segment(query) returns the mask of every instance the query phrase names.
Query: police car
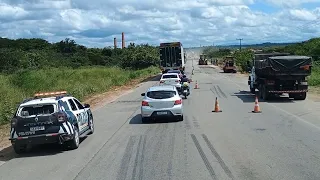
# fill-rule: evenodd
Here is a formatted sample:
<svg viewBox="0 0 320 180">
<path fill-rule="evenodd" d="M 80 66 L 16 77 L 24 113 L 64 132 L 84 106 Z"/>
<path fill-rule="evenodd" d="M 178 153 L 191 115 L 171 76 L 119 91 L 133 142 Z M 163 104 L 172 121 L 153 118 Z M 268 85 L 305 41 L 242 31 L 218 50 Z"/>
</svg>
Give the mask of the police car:
<svg viewBox="0 0 320 180">
<path fill-rule="evenodd" d="M 34 95 L 34 97 L 23 101 L 18 107 L 14 116 L 11 121 L 11 125 L 10 138 L 14 151 L 18 154 L 25 152 L 27 148 L 37 144 L 57 143 L 66 145 L 70 149 L 77 149 L 79 146 L 80 138 L 94 132 L 93 116 L 89 104 L 81 104 L 79 100 L 72 96 L 68 95 L 66 91 L 62 91 L 58 92 L 54 92 L 38 93 Z"/>
</svg>

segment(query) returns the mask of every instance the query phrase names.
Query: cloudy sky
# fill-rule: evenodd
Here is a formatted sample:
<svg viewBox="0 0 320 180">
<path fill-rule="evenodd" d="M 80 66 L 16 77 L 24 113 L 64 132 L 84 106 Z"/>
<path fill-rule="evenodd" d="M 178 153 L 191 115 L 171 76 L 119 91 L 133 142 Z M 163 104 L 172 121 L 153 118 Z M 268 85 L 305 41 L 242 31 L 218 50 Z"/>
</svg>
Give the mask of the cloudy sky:
<svg viewBox="0 0 320 180">
<path fill-rule="evenodd" d="M 167 41 L 181 41 L 185 47 L 217 44 L 238 44 L 237 38 L 244 38 L 243 43 L 282 42 L 302 41 L 314 37 L 320 36 L 320 0 L 156 0 L 30 0 L 0 0 L 0 37 L 15 38 L 25 38 L 40 37 L 52 42 L 59 41 L 68 37 L 81 44 L 91 47 L 113 46 L 113 38 L 117 37 L 119 47 L 121 40 L 121 32 L 125 32 L 127 42 L 157 44 Z"/>
</svg>

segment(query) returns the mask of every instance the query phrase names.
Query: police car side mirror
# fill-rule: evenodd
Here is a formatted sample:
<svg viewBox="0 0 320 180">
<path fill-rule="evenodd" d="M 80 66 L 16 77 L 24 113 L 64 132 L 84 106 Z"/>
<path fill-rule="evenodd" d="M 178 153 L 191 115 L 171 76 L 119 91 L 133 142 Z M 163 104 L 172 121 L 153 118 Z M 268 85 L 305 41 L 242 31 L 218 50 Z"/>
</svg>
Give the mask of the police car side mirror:
<svg viewBox="0 0 320 180">
<path fill-rule="evenodd" d="M 90 108 L 90 105 L 88 104 L 84 104 L 85 109 L 86 108 Z"/>
<path fill-rule="evenodd" d="M 141 93 L 141 96 L 145 96 L 145 93 Z"/>
</svg>

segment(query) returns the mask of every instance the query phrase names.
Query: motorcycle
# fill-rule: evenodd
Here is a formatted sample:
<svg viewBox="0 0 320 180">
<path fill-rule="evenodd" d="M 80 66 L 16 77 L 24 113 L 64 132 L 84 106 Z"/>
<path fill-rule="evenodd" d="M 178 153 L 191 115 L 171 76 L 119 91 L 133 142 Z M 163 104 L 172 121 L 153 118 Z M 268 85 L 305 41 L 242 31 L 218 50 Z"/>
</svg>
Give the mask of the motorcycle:
<svg viewBox="0 0 320 180">
<path fill-rule="evenodd" d="M 186 97 L 190 95 L 189 87 L 189 83 L 188 82 L 184 82 L 184 84 L 183 82 L 181 88 L 182 94 L 185 98 L 186 99 L 188 98 Z"/>
</svg>

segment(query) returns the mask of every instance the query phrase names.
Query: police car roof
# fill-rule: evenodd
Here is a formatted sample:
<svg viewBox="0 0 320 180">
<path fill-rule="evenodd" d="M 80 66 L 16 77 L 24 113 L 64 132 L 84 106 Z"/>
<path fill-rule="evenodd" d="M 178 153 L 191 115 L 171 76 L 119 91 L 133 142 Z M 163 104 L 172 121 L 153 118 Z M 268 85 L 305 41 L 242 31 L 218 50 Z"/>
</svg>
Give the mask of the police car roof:
<svg viewBox="0 0 320 180">
<path fill-rule="evenodd" d="M 56 104 L 57 102 L 56 97 L 44 97 L 46 98 L 33 99 L 19 105 L 22 106 L 30 106 L 38 104 Z"/>
</svg>

